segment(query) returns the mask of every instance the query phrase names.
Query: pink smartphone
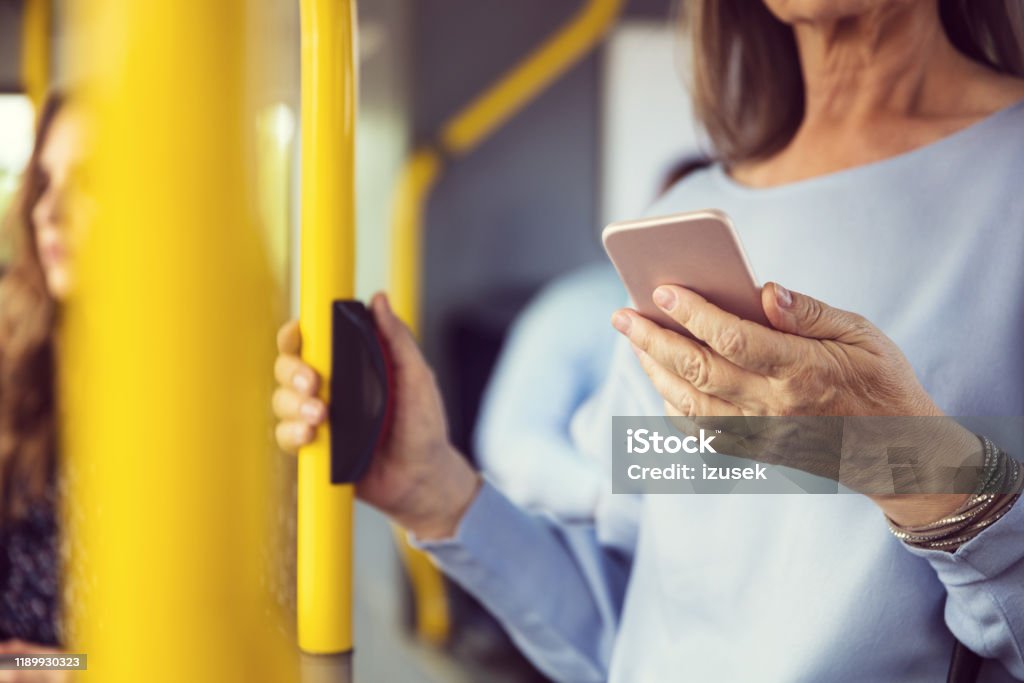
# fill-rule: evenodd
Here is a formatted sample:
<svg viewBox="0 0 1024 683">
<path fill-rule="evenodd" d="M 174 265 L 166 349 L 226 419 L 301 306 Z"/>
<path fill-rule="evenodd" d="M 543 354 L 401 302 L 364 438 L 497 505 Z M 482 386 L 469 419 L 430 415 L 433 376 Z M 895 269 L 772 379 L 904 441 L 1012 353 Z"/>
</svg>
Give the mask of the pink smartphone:
<svg viewBox="0 0 1024 683">
<path fill-rule="evenodd" d="M 710 209 L 659 217 L 610 223 L 603 231 L 602 240 L 605 248 L 638 311 L 661 326 L 692 337 L 688 332 L 655 305 L 652 300 L 653 291 L 660 285 L 675 284 L 694 290 L 719 307 L 742 318 L 770 326 L 762 308 L 760 288 L 735 229 L 727 215 L 718 210 Z"/>
</svg>

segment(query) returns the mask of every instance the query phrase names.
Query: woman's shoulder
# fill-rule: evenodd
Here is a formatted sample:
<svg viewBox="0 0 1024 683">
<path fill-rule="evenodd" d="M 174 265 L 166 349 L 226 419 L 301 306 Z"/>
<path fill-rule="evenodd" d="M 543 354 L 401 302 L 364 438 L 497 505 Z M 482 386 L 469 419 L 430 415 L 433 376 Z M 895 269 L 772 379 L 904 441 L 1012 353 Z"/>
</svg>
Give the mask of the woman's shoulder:
<svg viewBox="0 0 1024 683">
<path fill-rule="evenodd" d="M 707 208 L 706 199 L 710 188 L 709 183 L 713 180 L 715 173 L 721 170 L 721 162 L 709 157 L 702 157 L 698 162 L 688 167 L 685 172 L 673 178 L 665 187 L 662 192 L 648 208 L 645 215 L 654 216 L 688 210 L 697 210 Z"/>
<path fill-rule="evenodd" d="M 1007 108 L 1024 101 L 1024 78 L 1016 75 L 997 72 L 985 68 L 979 77 L 975 79 L 969 91 L 961 93 L 961 101 L 991 113 Z"/>
<path fill-rule="evenodd" d="M 995 172 L 1008 167 L 1015 169 L 1024 168 L 1024 80 L 1012 78 L 1013 84 L 1004 86 L 997 97 L 995 96 L 987 103 L 984 116 L 970 128 L 976 131 L 977 135 L 964 137 L 975 142 L 972 146 L 974 154 L 983 153 L 986 158 L 986 166 Z M 982 172 L 981 168 L 975 167 L 973 172 Z M 971 154 L 971 148 L 964 152 Z"/>
<path fill-rule="evenodd" d="M 1024 79 L 1015 75 L 995 72 L 979 66 L 979 75 L 958 92 L 956 108 L 961 120 L 967 122 L 959 125 L 964 129 L 979 129 L 998 136 L 1011 145 L 1018 141 L 1024 145 L 1024 126 L 1020 125 L 1024 117 Z M 956 116 L 951 116 L 955 124 Z"/>
</svg>

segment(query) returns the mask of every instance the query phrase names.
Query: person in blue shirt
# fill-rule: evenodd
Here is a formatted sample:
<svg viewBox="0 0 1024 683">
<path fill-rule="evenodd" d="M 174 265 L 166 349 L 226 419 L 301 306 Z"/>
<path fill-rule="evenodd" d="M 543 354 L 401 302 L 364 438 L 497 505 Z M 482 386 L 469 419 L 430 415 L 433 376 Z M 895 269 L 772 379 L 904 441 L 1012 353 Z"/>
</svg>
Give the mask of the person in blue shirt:
<svg viewBox="0 0 1024 683">
<path fill-rule="evenodd" d="M 1024 416 L 1024 306 L 1024 202 L 1019 187 L 1024 171 L 1024 19 L 1019 2 L 938 0 L 690 0 L 696 111 L 714 145 L 717 163 L 680 181 L 650 212 L 654 215 L 716 206 L 731 215 L 765 284 L 761 299 L 770 328 L 739 320 L 682 287 L 659 287 L 654 301 L 704 344 L 662 329 L 624 308 L 612 317 L 620 333 L 607 380 L 573 422 L 572 441 L 583 455 L 608 464 L 612 415 Z M 371 306 L 395 362 L 397 389 L 394 426 L 356 492 L 399 524 L 456 580 L 490 609 L 539 668 L 559 681 L 942 681 L 956 640 L 983 657 L 979 681 L 1024 680 L 1024 509 L 1018 503 L 1024 468 L 996 447 L 1004 435 L 985 435 L 984 470 L 1007 485 L 990 494 L 983 474 L 974 493 L 810 495 L 601 495 L 590 520 L 575 522 L 525 512 L 476 473 L 448 442 L 441 397 L 412 336 L 378 294 Z M 297 357 L 302 342 L 295 323 L 280 331 L 275 403 L 278 442 L 289 451 L 309 441 L 326 410 L 317 396 L 319 377 Z M 967 453 L 979 442 L 965 429 L 948 427 L 942 447 Z M 913 445 L 932 458 L 935 434 Z M 815 470 L 814 461 L 783 463 Z"/>
<path fill-rule="evenodd" d="M 625 291 L 612 265 L 605 263 L 587 265 L 553 280 L 540 291 L 513 324 L 486 390 L 475 434 L 475 451 L 478 464 L 496 486 L 512 500 L 530 510 L 543 511 L 565 519 L 590 519 L 598 498 L 605 490 L 601 469 L 578 452 L 571 439 L 569 425 L 574 414 L 607 375 L 616 335 L 607 326 L 608 315 L 625 302 Z"/>
<path fill-rule="evenodd" d="M 574 416 L 607 376 L 616 334 L 607 327 L 608 316 L 626 300 L 626 292 L 613 266 L 608 261 L 585 265 L 546 284 L 516 319 L 506 339 L 484 395 L 474 438 L 475 457 L 483 473 L 511 500 L 529 510 L 548 513 L 565 520 L 591 519 L 599 497 L 610 494 L 599 465 L 581 454 L 574 444 L 569 429 Z M 690 154 L 670 166 L 658 190 L 658 197 L 684 177 L 709 165 L 702 155 Z"/>
</svg>

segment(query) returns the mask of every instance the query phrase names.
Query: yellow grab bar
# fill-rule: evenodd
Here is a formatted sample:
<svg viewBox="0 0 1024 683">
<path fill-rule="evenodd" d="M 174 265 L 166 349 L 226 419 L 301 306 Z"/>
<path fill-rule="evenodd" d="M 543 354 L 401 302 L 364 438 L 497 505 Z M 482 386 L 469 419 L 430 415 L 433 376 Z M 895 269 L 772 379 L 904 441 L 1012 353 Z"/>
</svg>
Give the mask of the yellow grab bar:
<svg viewBox="0 0 1024 683">
<path fill-rule="evenodd" d="M 354 51 L 356 6 L 354 0 L 301 0 L 301 180 L 300 323 L 303 340 L 302 357 L 321 374 L 324 400 L 331 373 L 331 302 L 336 299 L 354 296 L 355 239 L 354 136 L 356 105 L 356 77 Z M 352 650 L 352 522 L 354 491 L 352 485 L 331 485 L 328 429 L 322 426 L 314 443 L 299 452 L 298 470 L 297 599 L 299 647 L 309 654 L 336 654 Z"/>
<path fill-rule="evenodd" d="M 21 60 L 21 74 L 22 86 L 35 108 L 39 112 L 49 84 L 51 71 L 52 0 L 24 0 L 22 21 Z"/>
<path fill-rule="evenodd" d="M 419 328 L 419 297 L 423 210 L 434 184 L 443 170 L 442 155 L 457 157 L 468 154 L 588 53 L 608 31 L 625 6 L 625 0 L 588 0 L 582 8 L 538 48 L 462 109 L 441 127 L 436 146 L 427 145 L 414 151 L 401 170 L 392 203 L 391 294 L 397 311 L 416 333 Z"/>
<path fill-rule="evenodd" d="M 611 27 L 625 6 L 625 0 L 588 0 L 581 9 L 558 31 L 442 126 L 435 146 L 428 145 L 415 150 L 407 160 L 400 174 L 392 202 L 392 224 L 390 274 L 390 292 L 395 311 L 417 334 L 420 328 L 420 302 L 419 291 L 422 275 L 423 214 L 430 193 L 443 171 L 442 153 L 455 157 L 468 154 L 594 48 Z M 409 545 L 403 533 L 395 533 L 412 587 L 416 608 L 417 631 L 420 637 L 430 642 L 442 642 L 447 639 L 450 629 L 443 582 L 438 571 L 426 556 Z"/>
<path fill-rule="evenodd" d="M 66 304 L 60 338 L 61 452 L 66 484 L 62 533 L 71 546 L 65 649 L 88 654 L 88 668 L 76 680 L 110 683 L 277 683 L 296 680 L 298 666 L 294 645 L 281 626 L 286 620 L 267 589 L 273 458 L 280 457 L 269 444 L 274 291 L 262 236 L 250 212 L 255 202 L 248 181 L 247 119 L 244 105 L 246 0 L 207 2 L 141 2 L 137 0 L 94 0 L 69 7 L 84 32 L 72 58 L 88 65 L 92 80 L 72 103 L 91 152 L 87 207 L 73 195 L 67 208 L 76 287 Z"/>
<path fill-rule="evenodd" d="M 393 310 L 416 334 L 420 328 L 418 287 L 422 277 L 421 268 L 423 208 L 442 169 L 442 162 L 439 154 L 431 148 L 420 148 L 406 162 L 400 173 L 392 210 L 391 260 L 390 269 L 390 293 Z"/>
<path fill-rule="evenodd" d="M 451 154 L 460 155 L 470 152 L 554 81 L 592 50 L 609 29 L 625 5 L 625 0 L 589 0 L 563 27 L 443 126 L 440 137 L 444 150 Z"/>
</svg>

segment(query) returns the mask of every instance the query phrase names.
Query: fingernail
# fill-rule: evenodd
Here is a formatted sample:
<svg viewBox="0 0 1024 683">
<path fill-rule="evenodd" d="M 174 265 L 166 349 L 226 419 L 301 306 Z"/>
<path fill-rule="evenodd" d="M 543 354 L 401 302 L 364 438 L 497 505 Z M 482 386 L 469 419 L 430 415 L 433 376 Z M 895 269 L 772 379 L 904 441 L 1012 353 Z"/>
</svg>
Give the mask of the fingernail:
<svg viewBox="0 0 1024 683">
<path fill-rule="evenodd" d="M 309 420 L 317 422 L 322 418 L 323 410 L 323 405 L 318 401 L 311 400 L 303 403 L 300 408 L 300 411 L 303 416 Z"/>
<path fill-rule="evenodd" d="M 653 292 L 653 299 L 656 304 L 662 308 L 668 310 L 674 308 L 676 301 L 676 295 L 671 289 L 660 287 Z"/>
<path fill-rule="evenodd" d="M 774 284 L 776 299 L 778 306 L 782 308 L 789 308 L 792 304 L 792 295 L 787 289 L 778 284 Z"/>
<path fill-rule="evenodd" d="M 630 317 L 626 314 L 619 312 L 613 316 L 612 321 L 613 326 L 622 334 L 628 334 L 631 326 L 631 322 Z"/>
<path fill-rule="evenodd" d="M 293 377 L 292 381 L 295 388 L 301 392 L 308 392 L 311 387 L 311 381 L 309 377 L 303 373 L 296 373 Z"/>
</svg>

